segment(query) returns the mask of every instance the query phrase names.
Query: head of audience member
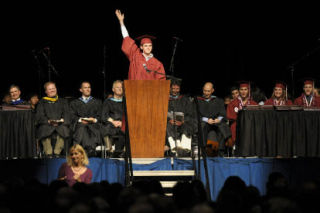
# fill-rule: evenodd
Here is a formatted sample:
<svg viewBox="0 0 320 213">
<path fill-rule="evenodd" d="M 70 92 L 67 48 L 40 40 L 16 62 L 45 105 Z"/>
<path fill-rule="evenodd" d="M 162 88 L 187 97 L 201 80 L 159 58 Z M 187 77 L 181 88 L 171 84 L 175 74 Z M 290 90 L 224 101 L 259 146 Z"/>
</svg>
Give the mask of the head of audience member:
<svg viewBox="0 0 320 213">
<path fill-rule="evenodd" d="M 174 79 L 171 83 L 170 90 L 170 95 L 173 96 L 178 96 L 180 95 L 180 91 L 181 85 L 180 81 L 174 81 Z"/>
<path fill-rule="evenodd" d="M 245 200 L 246 202 L 246 185 L 245 183 L 240 177 L 236 176 L 231 176 L 226 179 L 226 180 L 223 186 L 218 195 L 217 200 L 217 212 L 246 212 L 245 209 L 246 205 Z"/>
<path fill-rule="evenodd" d="M 203 97 L 207 99 L 211 97 L 214 91 L 214 88 L 212 83 L 210 82 L 208 82 L 204 84 L 203 89 Z"/>
<path fill-rule="evenodd" d="M 48 81 L 50 82 L 46 82 L 44 85 L 45 92 L 47 96 L 48 97 L 52 98 L 57 96 L 57 91 L 56 84 L 54 82 Z"/>
<path fill-rule="evenodd" d="M 231 87 L 230 92 L 231 92 L 232 100 L 237 99 L 239 96 L 239 88 L 237 87 Z"/>
<path fill-rule="evenodd" d="M 90 97 L 91 93 L 91 85 L 88 81 L 84 81 L 83 83 L 82 81 L 79 91 L 81 92 L 82 96 L 86 98 Z"/>
<path fill-rule="evenodd" d="M 305 80 L 304 83 L 303 90 L 305 95 L 308 96 L 313 95 L 314 89 L 314 81 L 312 80 Z"/>
<path fill-rule="evenodd" d="M 2 103 L 6 104 L 10 104 L 11 100 L 11 97 L 9 93 L 8 93 L 6 94 L 5 94 L 2 100 Z"/>
<path fill-rule="evenodd" d="M 67 157 L 67 164 L 70 166 L 75 166 L 77 165 L 86 166 L 89 164 L 89 160 L 87 155 L 84 149 L 81 145 L 77 144 L 76 144 L 71 147 L 70 148 Z"/>
<path fill-rule="evenodd" d="M 29 101 L 28 101 L 32 108 L 34 109 L 38 103 L 39 102 L 39 98 L 38 94 L 33 94 L 29 96 Z"/>
<path fill-rule="evenodd" d="M 19 87 L 20 86 L 15 85 L 11 85 L 9 89 L 9 91 L 10 97 L 12 101 L 19 100 L 21 95 L 21 91 Z"/>
<path fill-rule="evenodd" d="M 248 82 L 242 82 L 241 84 L 240 82 L 239 89 L 239 93 L 242 100 L 245 100 L 250 97 L 250 83 Z"/>
<path fill-rule="evenodd" d="M 152 54 L 153 45 L 152 40 L 156 38 L 155 37 L 148 35 L 145 35 L 138 37 L 137 40 L 140 40 L 140 48 L 142 51 L 144 55 L 148 56 Z"/>
<path fill-rule="evenodd" d="M 123 96 L 123 81 L 119 80 L 117 80 L 113 82 L 113 86 L 112 89 L 113 93 L 113 97 L 117 99 L 121 99 Z"/>
<path fill-rule="evenodd" d="M 286 178 L 282 173 L 278 172 L 274 172 L 269 175 L 268 180 L 266 184 L 267 194 L 268 197 L 280 196 L 284 196 L 287 195 L 288 189 L 288 182 Z"/>
</svg>

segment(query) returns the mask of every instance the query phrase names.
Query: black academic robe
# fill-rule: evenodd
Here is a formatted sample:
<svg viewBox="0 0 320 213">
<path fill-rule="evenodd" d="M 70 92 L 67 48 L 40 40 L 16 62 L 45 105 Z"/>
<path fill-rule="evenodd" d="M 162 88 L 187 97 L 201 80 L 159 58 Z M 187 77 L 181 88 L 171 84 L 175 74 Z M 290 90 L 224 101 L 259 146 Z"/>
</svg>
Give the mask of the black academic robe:
<svg viewBox="0 0 320 213">
<path fill-rule="evenodd" d="M 56 102 L 52 102 L 44 99 L 41 99 L 38 104 L 36 112 L 37 135 L 37 138 L 40 140 L 49 137 L 55 132 L 57 132 L 61 137 L 66 138 L 70 136 L 70 131 L 69 127 L 71 123 L 71 119 L 70 112 L 67 100 L 62 98 L 59 98 Z M 47 120 L 59 120 L 63 117 L 64 121 L 64 122 L 56 127 L 49 124 Z"/>
<path fill-rule="evenodd" d="M 209 140 L 213 140 L 210 137 L 210 131 L 214 131 L 218 141 L 220 145 L 221 150 L 224 146 L 224 141 L 231 137 L 231 131 L 228 125 L 227 126 L 226 112 L 223 100 L 217 97 L 213 96 L 211 98 L 207 99 L 200 97 L 197 98 L 198 100 L 200 117 L 202 118 L 204 117 L 214 119 L 221 117 L 223 118 L 219 124 L 215 124 L 209 125 L 207 122 L 201 121 L 201 124 L 204 135 L 204 139 L 205 141 Z"/>
<path fill-rule="evenodd" d="M 72 117 L 72 121 L 73 139 L 75 143 L 80 144 L 84 147 L 94 149 L 97 145 L 101 144 L 100 129 L 100 122 L 102 102 L 98 99 L 92 98 L 89 102 L 85 103 L 79 99 L 76 99 L 70 102 L 70 109 Z M 89 117 L 97 118 L 97 123 L 84 124 L 78 121 L 81 118 L 91 118 Z"/>
<path fill-rule="evenodd" d="M 116 101 L 112 98 L 109 98 L 104 101 L 102 109 L 101 118 L 102 127 L 101 128 L 101 133 L 103 137 L 108 136 L 119 135 L 123 135 L 123 133 L 119 127 L 116 128 L 112 123 L 107 120 L 110 118 L 114 119 L 112 120 L 122 121 L 123 119 L 123 104 L 122 100 L 121 102 Z"/>
<path fill-rule="evenodd" d="M 170 118 L 168 116 L 167 131 L 167 137 L 173 137 L 173 138 L 177 137 L 177 140 L 183 134 L 184 134 L 190 138 L 193 133 L 193 123 L 194 123 L 192 115 L 192 103 L 188 97 L 184 95 L 180 95 L 177 97 L 170 97 L 168 107 L 168 112 L 180 112 L 184 113 L 184 122 L 181 126 L 177 126 L 173 125 L 169 122 Z"/>
</svg>

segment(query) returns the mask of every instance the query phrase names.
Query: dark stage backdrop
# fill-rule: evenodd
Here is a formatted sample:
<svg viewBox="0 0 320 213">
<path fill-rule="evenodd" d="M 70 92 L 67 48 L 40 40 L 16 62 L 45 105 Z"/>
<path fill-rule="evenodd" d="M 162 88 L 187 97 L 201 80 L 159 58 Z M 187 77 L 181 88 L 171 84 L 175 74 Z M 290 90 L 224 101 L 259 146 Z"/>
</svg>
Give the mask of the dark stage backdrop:
<svg viewBox="0 0 320 213">
<path fill-rule="evenodd" d="M 114 14 L 116 7 L 125 12 L 125 23 L 130 35 L 134 37 L 144 34 L 151 34 L 157 37 L 154 43 L 154 55 L 162 61 L 168 73 L 172 54 L 174 43 L 173 37 L 179 37 L 184 41 L 177 44 L 174 75 L 183 79 L 182 89 L 184 93 L 195 94 L 201 93 L 201 87 L 205 81 L 214 81 L 217 96 L 226 96 L 229 89 L 237 80 L 251 80 L 270 97 L 274 80 L 279 79 L 291 83 L 291 73 L 287 66 L 293 63 L 299 61 L 295 68 L 294 76 L 296 80 L 306 76 L 320 79 L 319 69 L 320 65 L 320 51 L 318 51 L 320 34 L 319 21 L 320 16 L 315 5 L 285 5 L 260 3 L 256 4 L 235 4 L 221 5 L 195 1 L 191 3 L 169 3 L 157 1 L 135 4 L 114 3 L 108 1 L 103 4 L 87 3 L 68 5 L 55 3 L 19 5 L 13 5 L 3 8 L 5 13 L 1 13 L 1 74 L 0 94 L 5 93 L 11 83 L 20 84 L 24 97 L 33 92 L 43 93 L 42 84 L 49 79 L 46 59 L 38 52 L 49 46 L 51 62 L 58 73 L 52 72 L 52 80 L 56 81 L 60 96 L 79 96 L 78 89 L 81 80 L 88 80 L 92 82 L 93 94 L 101 99 L 103 95 L 103 71 L 105 62 L 107 91 L 111 93 L 111 84 L 115 79 L 127 79 L 128 62 L 120 48 L 122 39 L 118 22 Z M 296 82 L 296 95 L 301 93 L 301 84 Z M 40 67 L 36 62 L 34 53 L 40 61 Z"/>
</svg>

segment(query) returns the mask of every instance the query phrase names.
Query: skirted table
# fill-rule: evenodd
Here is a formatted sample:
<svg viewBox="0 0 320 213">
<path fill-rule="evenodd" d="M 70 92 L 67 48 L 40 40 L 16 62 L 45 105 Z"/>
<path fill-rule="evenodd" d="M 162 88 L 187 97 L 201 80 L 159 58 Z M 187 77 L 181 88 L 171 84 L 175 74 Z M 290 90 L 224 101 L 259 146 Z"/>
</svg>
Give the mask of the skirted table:
<svg viewBox="0 0 320 213">
<path fill-rule="evenodd" d="M 237 140 L 236 142 L 237 156 L 244 156 L 275 157 L 279 156 L 286 157 L 320 157 L 320 111 L 294 111 L 262 110 L 244 110 L 239 112 L 237 123 Z"/>
<path fill-rule="evenodd" d="M 30 110 L 9 110 L 7 111 L 0 111 L 0 159 L 21 158 L 31 158 L 36 156 L 35 124 L 34 123 L 35 121 L 33 112 Z"/>
</svg>

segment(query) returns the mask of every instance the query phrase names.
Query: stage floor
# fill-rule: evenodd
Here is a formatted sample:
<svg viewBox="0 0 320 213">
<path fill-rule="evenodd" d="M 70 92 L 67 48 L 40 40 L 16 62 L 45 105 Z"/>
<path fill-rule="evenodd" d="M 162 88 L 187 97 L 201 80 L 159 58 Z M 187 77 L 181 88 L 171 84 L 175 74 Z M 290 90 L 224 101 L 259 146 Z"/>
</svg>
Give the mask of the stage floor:
<svg viewBox="0 0 320 213">
<path fill-rule="evenodd" d="M 266 184 L 270 173 L 275 172 L 281 172 L 287 177 L 289 184 L 293 187 L 300 185 L 304 181 L 309 180 L 320 176 L 320 158 L 230 158 L 208 158 L 207 161 L 211 194 L 211 198 L 215 200 L 226 179 L 230 176 L 238 176 L 245 181 L 246 185 L 252 185 L 258 188 L 262 196 L 266 193 Z M 66 160 L 62 158 L 56 159 L 29 159 L 1 160 L 0 165 L 3 169 L 0 175 L 1 179 L 16 177 L 26 179 L 35 178 L 41 182 L 47 184 L 56 179 L 60 165 Z M 116 159 L 90 158 L 90 163 L 89 167 L 93 172 L 93 182 L 98 182 L 106 180 L 112 183 L 118 182 L 124 184 L 125 182 L 125 162 L 121 159 Z M 137 158 L 133 160 L 133 170 L 192 170 L 194 166 L 191 158 Z M 203 162 L 201 159 L 201 180 L 205 183 L 205 178 L 203 166 Z M 199 164 L 195 161 L 196 166 Z"/>
</svg>

